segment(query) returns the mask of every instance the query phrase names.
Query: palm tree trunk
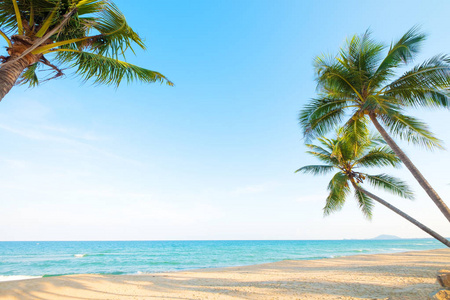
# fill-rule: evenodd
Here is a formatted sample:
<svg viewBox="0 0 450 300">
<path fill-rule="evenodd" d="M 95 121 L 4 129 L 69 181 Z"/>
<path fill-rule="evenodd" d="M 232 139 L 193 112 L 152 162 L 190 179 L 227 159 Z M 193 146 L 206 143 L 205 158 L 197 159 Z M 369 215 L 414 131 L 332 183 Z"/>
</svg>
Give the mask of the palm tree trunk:
<svg viewBox="0 0 450 300">
<path fill-rule="evenodd" d="M 14 85 L 21 74 L 24 70 L 29 64 L 28 60 L 26 58 L 22 58 L 4 67 L 0 67 L 0 102 L 4 97 L 11 89 Z"/>
<path fill-rule="evenodd" d="M 442 213 L 448 220 L 450 223 L 450 210 L 441 198 L 424 177 L 412 162 L 409 158 L 400 148 L 381 125 L 378 121 L 375 115 L 370 114 L 369 116 L 374 125 L 379 132 L 387 143 L 404 164 L 407 167 L 414 177 L 426 192 Z"/>
<path fill-rule="evenodd" d="M 352 182 L 353 187 L 366 195 L 376 201 L 390 209 L 410 222 L 417 226 L 424 231 L 430 235 L 444 244 L 448 247 L 450 247 L 450 241 L 440 235 L 426 226 L 421 223 L 405 213 L 398 209 L 394 206 L 384 200 L 373 194 L 367 191 L 361 187 L 356 184 Z"/>
</svg>

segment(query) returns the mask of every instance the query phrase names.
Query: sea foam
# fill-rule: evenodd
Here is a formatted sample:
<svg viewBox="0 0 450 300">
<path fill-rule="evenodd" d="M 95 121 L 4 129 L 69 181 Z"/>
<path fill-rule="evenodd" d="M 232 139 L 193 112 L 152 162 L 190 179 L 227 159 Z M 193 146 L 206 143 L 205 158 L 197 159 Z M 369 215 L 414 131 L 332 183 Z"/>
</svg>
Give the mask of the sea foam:
<svg viewBox="0 0 450 300">
<path fill-rule="evenodd" d="M 43 276 L 34 276 L 16 275 L 12 275 L 8 276 L 0 275 L 0 282 L 9 281 L 23 280 L 30 279 L 40 278 Z"/>
</svg>

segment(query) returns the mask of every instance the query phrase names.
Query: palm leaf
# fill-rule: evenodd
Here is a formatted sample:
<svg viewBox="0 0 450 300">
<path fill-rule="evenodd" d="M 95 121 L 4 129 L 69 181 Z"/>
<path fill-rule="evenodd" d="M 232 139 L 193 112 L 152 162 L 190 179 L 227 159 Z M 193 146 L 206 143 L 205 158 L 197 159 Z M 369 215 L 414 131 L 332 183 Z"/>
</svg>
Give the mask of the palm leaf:
<svg viewBox="0 0 450 300">
<path fill-rule="evenodd" d="M 16 18 L 18 33 L 19 35 L 23 35 L 23 27 L 22 18 L 17 2 L 17 0 L 12 0 L 13 5 Z"/>
<path fill-rule="evenodd" d="M 4 38 L 3 39 L 7 42 L 8 46 L 8 47 L 12 47 L 12 45 L 11 41 L 5 33 L 1 30 L 0 31 L 0 36 Z"/>
<path fill-rule="evenodd" d="M 395 97 L 405 106 L 420 107 L 438 107 L 450 108 L 449 97 L 449 93 L 447 89 L 450 87 L 450 57 L 443 55 L 438 55 L 415 67 L 387 86 L 384 94 L 388 96 Z"/>
<path fill-rule="evenodd" d="M 390 110 L 388 114 L 381 115 L 380 117 L 392 134 L 413 144 L 420 145 L 429 149 L 438 148 L 443 149 L 442 141 L 435 137 L 429 130 L 427 125 L 416 118 L 404 115 L 395 110 Z"/>
<path fill-rule="evenodd" d="M 325 217 L 326 216 L 332 213 L 341 210 L 345 202 L 347 196 L 350 190 L 348 183 L 348 179 L 346 175 L 341 172 L 337 172 L 330 182 L 328 186 L 329 194 L 326 200 L 325 206 L 323 209 Z"/>
<path fill-rule="evenodd" d="M 345 114 L 345 110 L 348 106 L 348 100 L 342 99 L 323 98 L 321 99 L 314 99 L 301 110 L 299 120 L 304 132 L 304 134 L 307 139 L 317 136 L 323 135 L 342 122 L 342 118 Z"/>
<path fill-rule="evenodd" d="M 328 173 L 334 170 L 334 166 L 332 165 L 308 165 L 310 166 L 305 166 L 295 171 L 297 174 L 297 172 L 301 172 L 306 174 L 308 173 L 314 175 L 323 175 Z"/>
<path fill-rule="evenodd" d="M 358 203 L 358 205 L 362 212 L 365 217 L 370 220 L 372 219 L 372 213 L 374 205 L 373 200 L 370 198 L 365 194 L 359 190 L 355 188 L 355 197 Z"/>
<path fill-rule="evenodd" d="M 359 156 L 365 148 L 365 144 L 368 140 L 367 141 L 367 136 L 369 132 L 368 127 L 368 121 L 365 116 L 361 116 L 358 110 L 352 117 L 342 128 L 341 131 L 342 138 L 346 145 L 350 146 L 349 150 L 353 151 L 352 152 L 351 156 Z"/>
<path fill-rule="evenodd" d="M 100 55 L 79 51 L 71 51 L 69 52 L 59 53 L 58 59 L 63 63 L 69 64 L 70 67 L 77 68 L 76 72 L 86 81 L 94 78 L 94 83 L 109 85 L 114 85 L 118 86 L 124 80 L 129 83 L 133 81 L 140 81 L 149 83 L 156 82 L 165 83 L 169 85 L 173 85 L 173 83 L 160 73 L 146 69 L 118 60 Z"/>
<path fill-rule="evenodd" d="M 57 5 L 49 15 L 44 21 L 40 27 L 40 28 L 36 34 L 36 37 L 41 37 L 45 34 L 52 24 L 56 23 L 55 16 L 59 9 L 60 9 L 60 5 Z"/>
<path fill-rule="evenodd" d="M 39 62 L 31 65 L 22 73 L 20 78 L 17 84 L 22 85 L 28 84 L 30 87 L 34 87 L 38 85 L 39 84 L 39 80 L 36 74 L 36 72 L 39 66 Z"/>
<path fill-rule="evenodd" d="M 110 55 L 114 57 L 118 55 L 124 55 L 126 50 L 131 48 L 131 43 L 133 42 L 137 44 L 140 48 L 145 49 L 145 45 L 137 33 L 133 31 L 131 27 L 127 23 L 125 17 L 117 7 L 113 3 L 109 3 L 100 13 L 101 15 L 94 27 L 101 35 L 91 41 L 90 48 L 97 53 L 103 55 Z"/>
<path fill-rule="evenodd" d="M 384 190 L 392 193 L 398 196 L 408 199 L 414 199 L 413 193 L 410 189 L 406 183 L 394 177 L 384 174 L 379 175 L 367 175 L 367 181 L 373 186 Z"/>
<path fill-rule="evenodd" d="M 373 88 L 375 88 L 395 74 L 393 68 L 399 67 L 400 65 L 408 63 L 412 61 L 418 52 L 423 41 L 425 40 L 426 36 L 419 32 L 419 26 L 414 26 L 409 30 L 396 42 L 391 44 L 390 48 L 387 55 L 384 59 L 380 64 L 375 74 L 370 83 Z"/>
<path fill-rule="evenodd" d="M 368 153 L 363 156 L 355 161 L 358 166 L 365 167 L 385 167 L 389 166 L 396 167 L 400 167 L 401 161 L 393 151 L 389 147 L 385 146 L 384 147 L 376 148 L 371 149 Z"/>
<path fill-rule="evenodd" d="M 316 59 L 315 68 L 316 68 L 318 85 L 327 89 L 335 90 L 339 90 L 347 95 L 352 98 L 363 100 L 363 98 L 358 91 L 358 86 L 354 84 L 355 74 L 340 63 L 329 64 L 324 62 L 320 59 Z"/>
<path fill-rule="evenodd" d="M 109 0 L 81 0 L 83 1 L 78 1 L 77 5 L 76 3 L 77 11 L 79 16 L 88 15 L 89 15 L 101 12 L 106 5 L 108 5 Z"/>
</svg>

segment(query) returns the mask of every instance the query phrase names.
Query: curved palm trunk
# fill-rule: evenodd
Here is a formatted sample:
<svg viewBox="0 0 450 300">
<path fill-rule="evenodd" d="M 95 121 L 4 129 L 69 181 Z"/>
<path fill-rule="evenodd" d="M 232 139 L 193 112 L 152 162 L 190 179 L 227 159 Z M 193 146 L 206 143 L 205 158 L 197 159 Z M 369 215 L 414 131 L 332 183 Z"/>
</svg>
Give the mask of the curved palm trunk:
<svg viewBox="0 0 450 300">
<path fill-rule="evenodd" d="M 426 192 L 442 213 L 448 220 L 450 223 L 450 210 L 441 198 L 424 177 L 411 161 L 409 158 L 400 148 L 381 125 L 377 119 L 374 115 L 369 115 L 371 120 L 379 132 L 387 143 L 404 164 L 407 167 L 414 177 Z"/>
<path fill-rule="evenodd" d="M 22 58 L 4 67 L 0 67 L 0 102 L 4 97 L 11 89 L 14 85 L 21 74 L 24 70 L 29 64 L 28 59 Z"/>
<path fill-rule="evenodd" d="M 424 231 L 430 235 L 444 244 L 448 247 L 450 247 L 450 241 L 440 235 L 426 226 L 421 223 L 405 213 L 395 207 L 384 200 L 373 194 L 367 191 L 354 183 L 352 183 L 354 188 L 360 191 L 365 194 L 369 197 L 390 209 L 410 222 L 417 226 Z"/>
</svg>

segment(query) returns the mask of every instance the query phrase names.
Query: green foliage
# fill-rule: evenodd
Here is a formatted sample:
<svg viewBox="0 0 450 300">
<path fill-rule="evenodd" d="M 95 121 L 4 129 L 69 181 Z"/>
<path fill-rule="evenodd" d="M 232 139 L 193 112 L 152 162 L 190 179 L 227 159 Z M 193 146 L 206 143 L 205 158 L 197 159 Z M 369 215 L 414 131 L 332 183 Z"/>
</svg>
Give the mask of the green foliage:
<svg viewBox="0 0 450 300">
<path fill-rule="evenodd" d="M 361 171 L 360 168 L 383 167 L 387 166 L 398 167 L 400 164 L 400 160 L 378 135 L 370 134 L 366 124 L 360 123 L 358 124 L 350 124 L 349 126 L 354 128 L 353 133 L 349 135 L 350 129 L 346 130 L 342 128 L 338 130 L 334 139 L 330 139 L 322 137 L 317 139 L 321 145 L 311 144 L 307 145 L 310 150 L 308 153 L 325 163 L 325 165 L 310 165 L 302 167 L 296 171 L 309 174 L 318 175 L 322 175 L 337 171 L 328 184 L 329 195 L 328 195 L 324 209 L 324 215 L 328 215 L 342 208 L 351 190 L 352 185 L 355 189 L 355 197 L 361 210 L 365 217 L 369 219 L 372 217 L 373 201 L 361 191 L 357 187 L 366 182 L 376 188 L 382 189 L 386 191 L 407 199 L 412 199 L 413 195 L 407 184 L 400 180 L 385 174 L 371 175 Z"/>
<path fill-rule="evenodd" d="M 30 87 L 34 87 L 38 85 L 39 83 L 38 76 L 37 78 L 36 72 L 39 65 L 40 64 L 36 63 L 27 68 L 21 75 L 21 79 L 19 80 L 18 84 L 29 85 Z"/>
<path fill-rule="evenodd" d="M 368 31 L 360 36 L 356 35 L 349 39 L 336 56 L 326 55 L 319 56 L 315 60 L 316 79 L 318 86 L 319 97 L 308 102 L 300 113 L 299 120 L 306 138 L 310 139 L 322 135 L 339 126 L 350 116 L 345 123 L 344 128 L 360 127 L 367 123 L 371 115 L 381 121 L 393 135 L 406 140 L 414 144 L 418 144 L 429 148 L 442 147 L 441 141 L 432 134 L 424 123 L 412 117 L 405 114 L 405 109 L 411 107 L 450 108 L 449 98 L 450 84 L 450 57 L 445 55 L 438 55 L 418 65 L 396 78 L 398 70 L 414 60 L 426 36 L 418 31 L 418 27 L 414 27 L 387 48 L 384 44 L 374 41 Z"/>
<path fill-rule="evenodd" d="M 65 52 L 58 56 L 59 61 L 63 63 L 71 63 L 71 67 L 77 68 L 77 73 L 86 81 L 93 78 L 95 83 L 109 85 L 119 85 L 124 78 L 128 82 L 136 81 L 147 82 L 149 83 L 158 81 L 162 83 L 165 81 L 165 77 L 161 74 L 157 72 L 148 70 L 119 60 L 96 54 L 85 52 L 69 51 L 71 52 Z"/>
<path fill-rule="evenodd" d="M 350 188 L 347 181 L 347 176 L 342 172 L 337 172 L 333 177 L 328 186 L 329 195 L 326 199 L 326 203 L 323 209 L 325 216 L 339 210 L 343 207 L 346 198 L 350 191 Z"/>
<path fill-rule="evenodd" d="M 94 83 L 118 85 L 122 82 L 142 81 L 147 83 L 158 82 L 174 85 L 166 77 L 159 73 L 130 64 L 125 61 L 125 54 L 128 50 L 134 53 L 134 46 L 145 50 L 145 46 L 139 35 L 128 24 L 125 17 L 113 2 L 109 0 L 9 0 L 0 2 L 0 32 L 11 35 L 22 34 L 33 43 L 30 50 L 32 54 L 50 56 L 38 61 L 36 66 L 31 67 L 24 71 L 20 83 L 34 86 L 40 83 L 36 76 L 36 70 L 46 65 L 60 74 L 60 66 L 65 69 L 71 68 L 85 80 L 93 79 Z M 57 62 L 58 66 L 51 64 Z"/>
<path fill-rule="evenodd" d="M 410 199 L 414 198 L 412 192 L 406 184 L 402 181 L 398 179 L 385 174 L 379 175 L 367 175 L 367 181 L 373 186 L 390 192 L 404 198 Z"/>
<path fill-rule="evenodd" d="M 335 168 L 331 165 L 310 165 L 301 168 L 296 171 L 297 172 L 309 173 L 313 175 L 319 175 L 326 174 L 333 171 L 334 169 Z"/>
<path fill-rule="evenodd" d="M 372 219 L 372 212 L 374 204 L 371 198 L 370 198 L 365 194 L 361 191 L 355 189 L 354 194 L 355 192 L 355 197 L 357 201 L 359 207 L 364 216 L 368 219 Z"/>
</svg>

